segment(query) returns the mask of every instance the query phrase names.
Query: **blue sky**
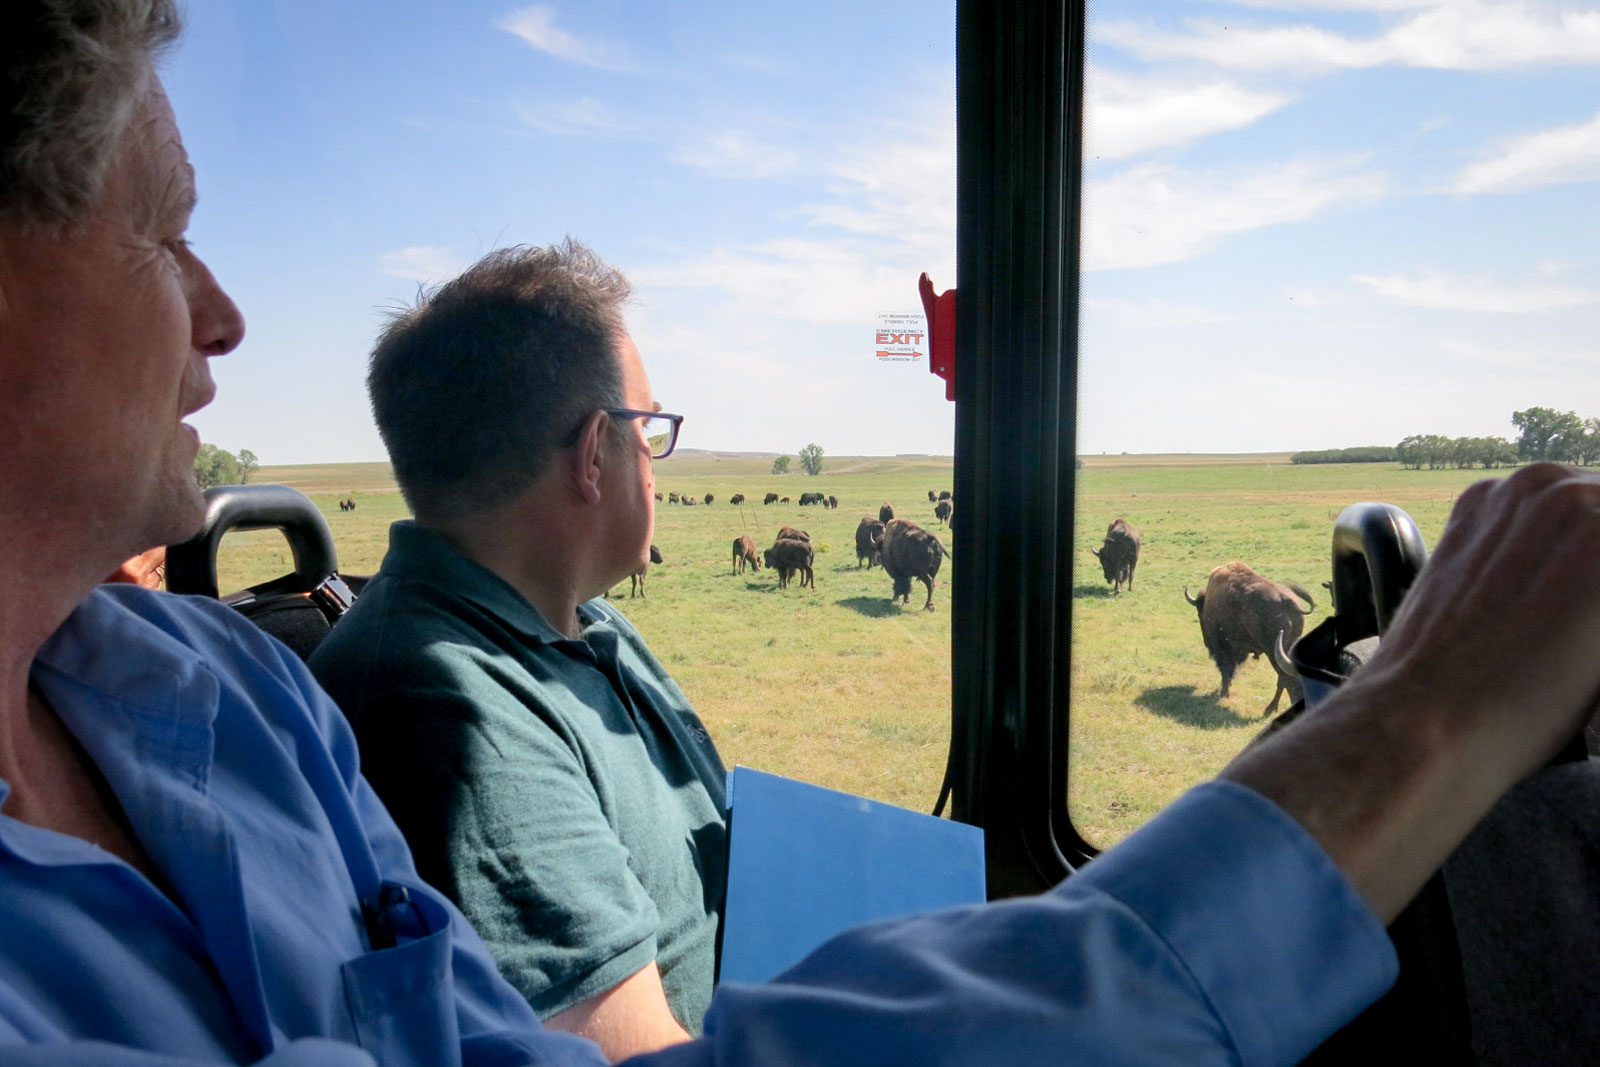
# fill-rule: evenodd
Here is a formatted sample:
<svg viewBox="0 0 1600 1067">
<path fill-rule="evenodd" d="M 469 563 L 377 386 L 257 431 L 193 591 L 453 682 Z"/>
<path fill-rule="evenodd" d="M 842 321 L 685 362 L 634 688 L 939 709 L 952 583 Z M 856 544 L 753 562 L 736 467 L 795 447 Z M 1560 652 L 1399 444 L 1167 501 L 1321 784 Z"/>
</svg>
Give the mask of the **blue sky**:
<svg viewBox="0 0 1600 1067">
<path fill-rule="evenodd" d="M 213 365 L 222 393 L 195 421 L 206 439 L 275 464 L 383 459 L 362 389 L 365 355 L 384 313 L 498 245 L 579 237 L 627 272 L 640 290 L 629 320 L 662 404 L 686 415 L 685 446 L 791 452 L 814 440 L 832 455 L 951 451 L 953 410 L 922 364 L 879 363 L 872 353 L 877 312 L 914 310 L 917 273 L 954 285 L 954 4 L 821 2 L 802 9 L 734 2 L 390 3 L 214 0 L 190 5 L 188 33 L 165 73 L 202 190 L 192 237 L 250 320 L 244 347 Z M 1600 416 L 1600 10 L 1555 5 L 1291 0 L 1287 3 L 1102 3 L 1092 7 L 1080 442 L 1083 451 L 1249 451 L 1392 442 L 1409 433 L 1508 434 L 1510 410 L 1542 403 Z"/>
</svg>

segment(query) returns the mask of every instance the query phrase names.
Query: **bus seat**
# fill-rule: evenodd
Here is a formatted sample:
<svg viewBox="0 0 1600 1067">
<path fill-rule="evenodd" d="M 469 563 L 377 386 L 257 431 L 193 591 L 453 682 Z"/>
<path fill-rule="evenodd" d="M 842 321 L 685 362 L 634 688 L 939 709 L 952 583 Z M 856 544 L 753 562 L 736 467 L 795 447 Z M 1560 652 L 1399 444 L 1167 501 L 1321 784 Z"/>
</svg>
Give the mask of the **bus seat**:
<svg viewBox="0 0 1600 1067">
<path fill-rule="evenodd" d="M 168 547 L 166 584 L 170 592 L 210 596 L 228 604 L 306 659 L 353 602 L 361 580 L 346 581 L 338 572 L 337 558 L 330 527 L 314 503 L 301 492 L 281 484 L 216 486 L 205 491 L 206 515 L 201 531 L 185 543 Z M 223 537 L 234 530 L 277 529 L 289 542 L 294 561 L 294 571 L 227 595 L 221 595 L 217 573 L 217 553 Z"/>
</svg>

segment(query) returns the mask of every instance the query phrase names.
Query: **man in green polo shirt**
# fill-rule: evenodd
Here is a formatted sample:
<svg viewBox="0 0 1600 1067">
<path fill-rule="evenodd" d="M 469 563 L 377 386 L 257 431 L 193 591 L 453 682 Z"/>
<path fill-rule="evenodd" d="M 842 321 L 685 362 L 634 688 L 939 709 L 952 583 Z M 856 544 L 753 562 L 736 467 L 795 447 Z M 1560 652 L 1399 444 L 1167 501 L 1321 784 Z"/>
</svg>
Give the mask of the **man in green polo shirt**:
<svg viewBox="0 0 1600 1067">
<path fill-rule="evenodd" d="M 680 419 L 660 412 L 621 314 L 628 283 L 585 248 L 570 241 L 550 249 L 502 249 L 392 320 L 375 346 L 368 380 L 376 420 L 415 521 L 395 523 L 382 569 L 311 661 L 318 679 L 349 715 L 360 742 L 363 772 L 401 825 L 423 877 L 449 894 L 469 917 L 507 976 L 549 1025 L 594 1037 L 613 1059 L 683 1039 L 697 1030 L 710 999 L 726 874 L 723 766 L 705 728 L 631 625 L 600 596 L 648 560 L 654 511 L 652 460 L 671 451 Z"/>
</svg>

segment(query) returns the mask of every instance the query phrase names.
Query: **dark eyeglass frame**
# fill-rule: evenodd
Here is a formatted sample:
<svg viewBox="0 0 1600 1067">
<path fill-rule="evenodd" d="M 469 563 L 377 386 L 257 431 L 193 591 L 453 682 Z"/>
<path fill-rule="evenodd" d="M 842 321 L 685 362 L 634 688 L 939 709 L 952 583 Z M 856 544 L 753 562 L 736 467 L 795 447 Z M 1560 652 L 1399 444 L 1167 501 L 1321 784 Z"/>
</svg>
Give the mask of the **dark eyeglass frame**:
<svg viewBox="0 0 1600 1067">
<path fill-rule="evenodd" d="M 647 411 L 632 409 L 606 408 L 599 410 L 611 417 L 625 419 L 664 419 L 670 424 L 665 448 L 658 452 L 652 452 L 651 459 L 662 459 L 670 455 L 675 448 L 684 416 L 679 414 L 659 411 Z M 590 416 L 585 416 L 568 436 L 563 445 L 564 448 L 576 443 L 582 431 L 583 424 Z"/>
</svg>

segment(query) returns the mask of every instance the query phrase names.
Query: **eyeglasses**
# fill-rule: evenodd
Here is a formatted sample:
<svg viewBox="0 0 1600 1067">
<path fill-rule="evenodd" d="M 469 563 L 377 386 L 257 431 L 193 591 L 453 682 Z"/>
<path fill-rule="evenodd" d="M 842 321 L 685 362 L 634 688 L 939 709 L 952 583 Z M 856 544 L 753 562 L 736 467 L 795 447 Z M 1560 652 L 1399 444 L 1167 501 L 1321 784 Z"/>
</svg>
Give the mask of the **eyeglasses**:
<svg viewBox="0 0 1600 1067">
<path fill-rule="evenodd" d="M 643 435 L 651 452 L 652 459 L 666 458 L 674 449 L 684 416 L 656 411 L 644 411 L 628 409 L 603 409 L 606 414 L 615 418 L 631 420 L 642 420 Z"/>
<path fill-rule="evenodd" d="M 609 409 L 600 409 L 609 416 L 620 419 L 643 420 L 643 435 L 651 451 L 651 459 L 665 458 L 674 450 L 684 416 L 665 412 L 628 409 Z M 563 448 L 578 443 L 586 416 L 563 442 Z"/>
</svg>

